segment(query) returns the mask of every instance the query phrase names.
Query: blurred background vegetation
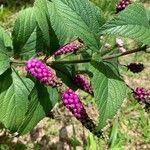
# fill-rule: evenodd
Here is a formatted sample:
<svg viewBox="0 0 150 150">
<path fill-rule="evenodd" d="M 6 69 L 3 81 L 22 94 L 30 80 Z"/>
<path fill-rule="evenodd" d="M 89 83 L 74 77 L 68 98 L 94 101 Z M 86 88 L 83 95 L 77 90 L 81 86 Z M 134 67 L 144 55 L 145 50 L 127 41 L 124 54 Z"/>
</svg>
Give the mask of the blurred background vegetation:
<svg viewBox="0 0 150 150">
<path fill-rule="evenodd" d="M 33 149 L 38 150 L 76 150 L 83 150 L 81 149 L 90 150 L 146 150 L 150 150 L 150 115 L 145 112 L 141 105 L 136 102 L 130 95 L 125 101 L 124 105 L 118 114 L 113 121 L 109 124 L 104 132 L 105 138 L 104 140 L 98 139 L 81 126 L 81 125 L 78 121 L 74 119 L 70 113 L 60 106 L 59 106 L 55 113 L 55 120 L 47 118 L 43 120 L 28 134 L 24 136 L 20 137 L 11 134 L 6 130 L 1 127 L 0 132 L 0 150 L 29 150 Z M 124 67 L 120 69 L 128 85 L 134 88 L 138 86 L 144 87 L 150 91 L 150 74 L 149 76 L 150 68 L 150 55 L 145 54 L 141 52 L 137 54 L 133 54 L 130 56 L 126 56 L 120 59 L 121 64 L 128 64 L 132 62 L 139 62 L 145 64 L 145 70 L 139 74 L 134 74 L 128 71 Z M 17 12 L 20 10 L 30 6 L 33 4 L 33 0 L 0 0 L 0 25 L 4 27 L 6 30 L 10 31 L 12 27 L 16 17 Z M 95 116 L 96 112 L 94 106 L 90 104 L 86 106 L 91 116 Z M 128 41 L 123 39 L 128 48 L 137 46 L 137 44 L 132 41 Z M 136 0 L 143 2 L 146 7 L 150 9 L 150 0 Z M 113 44 L 111 37 L 108 44 Z"/>
</svg>

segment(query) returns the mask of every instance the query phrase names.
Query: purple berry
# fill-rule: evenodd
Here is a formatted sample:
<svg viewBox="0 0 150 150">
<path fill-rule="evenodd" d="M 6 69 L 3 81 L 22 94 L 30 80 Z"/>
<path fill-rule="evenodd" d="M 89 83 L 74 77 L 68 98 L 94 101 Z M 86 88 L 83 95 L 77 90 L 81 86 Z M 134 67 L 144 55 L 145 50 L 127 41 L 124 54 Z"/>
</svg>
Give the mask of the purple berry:
<svg viewBox="0 0 150 150">
<path fill-rule="evenodd" d="M 130 3 L 130 0 L 120 0 L 116 7 L 116 11 L 117 13 L 125 9 L 127 5 L 131 4 Z"/>
<path fill-rule="evenodd" d="M 59 49 L 53 54 L 56 56 L 57 56 L 69 53 L 76 52 L 79 48 L 83 47 L 83 43 L 81 41 L 77 40 L 74 41 L 65 45 Z"/>
<path fill-rule="evenodd" d="M 43 84 L 49 86 L 47 85 L 54 87 L 58 86 L 59 84 L 57 80 L 57 78 L 53 69 L 49 67 L 44 63 L 41 61 L 37 59 L 31 59 L 27 61 L 26 64 L 25 68 L 27 72 L 37 79 L 38 80 Z"/>
<path fill-rule="evenodd" d="M 146 90 L 146 89 L 138 87 L 133 91 L 133 95 L 136 100 L 141 101 L 145 101 L 149 96 L 149 94 Z"/>
<path fill-rule="evenodd" d="M 82 74 L 76 74 L 73 78 L 73 80 L 74 84 L 75 84 L 80 88 L 86 92 L 90 94 L 93 94 L 93 91 L 90 83 L 86 77 Z"/>
<path fill-rule="evenodd" d="M 77 119 L 81 122 L 83 126 L 84 126 L 88 129 L 94 134 L 98 136 L 101 136 L 101 132 L 99 132 L 95 131 L 96 127 L 96 126 L 93 122 L 89 117 L 84 107 L 77 94 L 71 89 L 68 89 L 64 91 L 62 95 L 62 99 L 64 106 L 70 110 L 71 112 L 76 118 Z"/>
<path fill-rule="evenodd" d="M 132 63 L 127 66 L 127 67 L 130 71 L 134 73 L 138 73 L 144 70 L 144 65 L 140 63 Z"/>
</svg>

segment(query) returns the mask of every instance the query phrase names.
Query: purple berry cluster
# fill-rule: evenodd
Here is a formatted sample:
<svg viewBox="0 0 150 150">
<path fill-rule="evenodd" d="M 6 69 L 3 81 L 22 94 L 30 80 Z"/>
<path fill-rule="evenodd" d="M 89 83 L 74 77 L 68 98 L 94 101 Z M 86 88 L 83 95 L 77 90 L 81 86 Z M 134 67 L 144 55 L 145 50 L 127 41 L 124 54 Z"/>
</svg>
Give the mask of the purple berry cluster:
<svg viewBox="0 0 150 150">
<path fill-rule="evenodd" d="M 118 4 L 117 3 L 116 11 L 117 13 L 125 9 L 127 5 L 131 4 L 130 3 L 130 0 L 120 0 Z"/>
<path fill-rule="evenodd" d="M 71 89 L 68 89 L 64 91 L 62 95 L 62 100 L 65 107 L 69 109 L 72 113 L 82 124 L 84 126 L 88 129 L 93 133 L 98 136 L 102 135 L 101 134 L 100 132 L 96 132 L 95 130 L 96 126 L 93 122 L 89 117 L 84 107 L 77 94 Z"/>
<path fill-rule="evenodd" d="M 38 80 L 43 84 L 49 86 L 47 85 L 54 87 L 58 86 L 58 83 L 56 79 L 57 79 L 55 74 L 54 70 L 49 67 L 44 63 L 41 61 L 37 59 L 31 59 L 27 61 L 26 64 L 25 68 L 27 72 L 37 79 Z"/>
<path fill-rule="evenodd" d="M 82 44 L 79 40 L 76 40 L 72 42 L 65 45 L 59 49 L 53 54 L 56 56 L 57 56 L 69 53 L 75 52 L 80 48 L 83 46 L 83 42 Z"/>
<path fill-rule="evenodd" d="M 138 87 L 133 91 L 133 95 L 136 100 L 140 101 L 144 101 L 149 97 L 149 93 L 143 88 Z"/>
<path fill-rule="evenodd" d="M 90 94 L 93 94 L 93 91 L 90 83 L 83 74 L 75 74 L 75 77 L 74 75 L 73 80 L 74 84 L 75 84 L 80 88 L 86 92 Z"/>
<path fill-rule="evenodd" d="M 134 73 L 138 73 L 144 70 L 144 65 L 140 63 L 132 63 L 127 66 L 127 67 L 130 71 Z"/>
<path fill-rule="evenodd" d="M 86 119 L 87 115 L 86 111 L 83 106 L 83 105 L 78 96 L 72 89 L 68 89 L 63 93 L 62 97 L 63 103 L 65 107 L 69 109 L 76 118 L 82 122 L 82 121 Z"/>
</svg>

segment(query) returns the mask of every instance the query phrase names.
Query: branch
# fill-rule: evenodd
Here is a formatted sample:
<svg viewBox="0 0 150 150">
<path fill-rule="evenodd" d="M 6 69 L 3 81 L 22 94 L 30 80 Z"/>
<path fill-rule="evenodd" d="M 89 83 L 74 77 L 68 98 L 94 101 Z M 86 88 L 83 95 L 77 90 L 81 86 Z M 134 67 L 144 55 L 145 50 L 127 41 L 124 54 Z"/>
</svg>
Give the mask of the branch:
<svg viewBox="0 0 150 150">
<path fill-rule="evenodd" d="M 146 44 L 145 46 L 143 46 L 139 48 L 134 49 L 123 53 L 120 53 L 108 56 L 104 56 L 103 55 L 102 60 L 107 60 L 111 59 L 116 58 L 127 55 L 138 52 L 142 51 L 147 52 L 145 51 L 147 48 Z M 87 59 L 85 60 L 79 60 L 65 61 L 53 61 L 47 64 L 70 64 L 83 63 L 87 63 L 91 62 L 92 59 Z"/>
<path fill-rule="evenodd" d="M 139 48 L 134 49 L 129 51 L 123 52 L 125 53 L 120 53 L 108 56 L 106 56 L 102 57 L 103 60 L 107 60 L 120 57 L 123 56 L 124 56 L 134 53 L 142 51 L 147 52 L 145 50 L 147 49 L 147 45 L 143 46 Z"/>
<path fill-rule="evenodd" d="M 150 47 L 147 47 L 147 44 L 146 46 L 142 46 L 142 47 L 131 50 L 123 53 L 120 53 L 108 56 L 104 56 L 103 55 L 102 60 L 107 60 L 111 59 L 116 58 L 127 55 L 138 52 L 142 51 L 146 52 L 146 49 Z M 52 60 L 48 61 L 47 62 L 48 65 L 59 64 L 72 64 L 83 63 L 87 63 L 91 62 L 92 59 L 90 57 L 89 59 L 81 60 L 73 60 L 55 61 Z M 24 65 L 26 62 L 27 61 L 14 60 L 16 59 L 11 58 L 10 61 L 11 63 L 20 64 Z"/>
<path fill-rule="evenodd" d="M 92 60 L 90 59 L 87 59 L 83 60 L 77 60 L 63 61 L 56 61 L 48 62 L 49 65 L 56 64 L 71 64 L 84 63 L 88 63 Z"/>
</svg>

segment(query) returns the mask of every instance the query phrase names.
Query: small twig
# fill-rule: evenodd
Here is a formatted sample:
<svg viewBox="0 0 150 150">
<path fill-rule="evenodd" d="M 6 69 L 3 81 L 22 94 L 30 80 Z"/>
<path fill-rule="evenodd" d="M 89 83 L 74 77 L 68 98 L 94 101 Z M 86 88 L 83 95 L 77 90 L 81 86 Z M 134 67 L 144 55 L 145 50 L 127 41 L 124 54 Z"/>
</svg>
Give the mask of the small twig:
<svg viewBox="0 0 150 150">
<path fill-rule="evenodd" d="M 134 53 L 142 51 L 145 51 L 147 49 L 147 45 L 144 46 L 139 48 L 137 48 L 129 51 L 123 52 L 125 53 L 120 53 L 108 56 L 106 56 L 102 57 L 103 60 L 107 60 L 120 57 L 123 56 L 124 56 Z"/>
<path fill-rule="evenodd" d="M 25 61 L 17 60 L 13 58 L 10 58 L 10 63 L 19 64 L 25 65 L 24 64 L 27 62 Z"/>
</svg>

